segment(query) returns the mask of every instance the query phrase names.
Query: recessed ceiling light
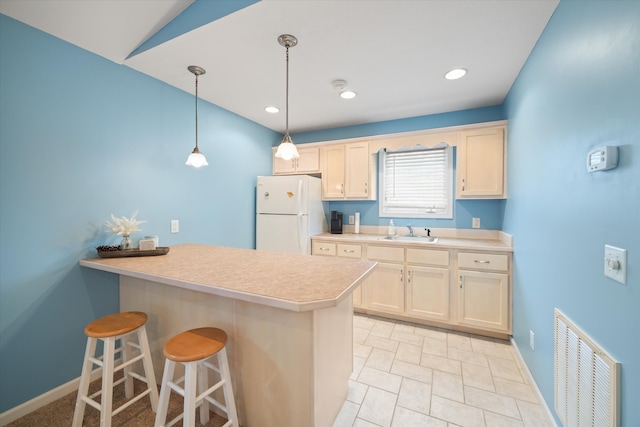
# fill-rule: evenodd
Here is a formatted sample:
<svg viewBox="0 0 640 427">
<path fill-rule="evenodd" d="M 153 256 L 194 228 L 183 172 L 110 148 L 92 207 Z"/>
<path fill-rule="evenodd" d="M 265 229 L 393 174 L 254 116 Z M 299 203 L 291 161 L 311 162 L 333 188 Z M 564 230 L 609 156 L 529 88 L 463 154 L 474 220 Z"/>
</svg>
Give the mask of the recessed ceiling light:
<svg viewBox="0 0 640 427">
<path fill-rule="evenodd" d="M 336 79 L 331 82 L 332 85 L 335 89 L 340 91 L 340 97 L 344 99 L 351 99 L 356 97 L 357 93 L 349 89 L 345 89 L 347 85 L 346 81 L 342 79 Z"/>
<path fill-rule="evenodd" d="M 453 80 L 458 79 L 466 75 L 467 71 L 466 69 L 462 68 L 458 68 L 448 71 L 444 76 L 445 78 L 449 80 Z"/>
<path fill-rule="evenodd" d="M 267 106 L 266 108 L 265 106 L 265 111 L 272 114 L 278 113 L 280 111 L 278 107 L 274 106 Z"/>
<path fill-rule="evenodd" d="M 344 99 L 351 99 L 356 97 L 357 95 L 357 93 L 353 91 L 349 90 L 345 90 L 340 93 L 340 97 Z"/>
</svg>

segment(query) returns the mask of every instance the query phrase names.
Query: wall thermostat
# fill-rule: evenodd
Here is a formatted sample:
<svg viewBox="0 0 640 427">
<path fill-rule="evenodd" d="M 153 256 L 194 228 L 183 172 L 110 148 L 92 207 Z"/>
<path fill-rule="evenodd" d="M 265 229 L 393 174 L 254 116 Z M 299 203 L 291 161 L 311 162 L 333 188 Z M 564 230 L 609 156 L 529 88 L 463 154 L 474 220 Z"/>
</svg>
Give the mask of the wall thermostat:
<svg viewBox="0 0 640 427">
<path fill-rule="evenodd" d="M 587 158 L 587 169 L 589 172 L 602 171 L 612 169 L 616 167 L 618 162 L 618 146 L 602 146 L 589 152 Z"/>
</svg>

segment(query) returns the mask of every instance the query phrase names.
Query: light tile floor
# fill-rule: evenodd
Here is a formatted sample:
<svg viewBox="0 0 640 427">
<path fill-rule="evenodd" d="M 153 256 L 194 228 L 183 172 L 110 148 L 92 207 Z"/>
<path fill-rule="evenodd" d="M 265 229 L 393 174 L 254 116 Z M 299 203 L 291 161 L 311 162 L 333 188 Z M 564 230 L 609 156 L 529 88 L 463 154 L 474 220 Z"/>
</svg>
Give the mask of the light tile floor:
<svg viewBox="0 0 640 427">
<path fill-rule="evenodd" d="M 501 427 L 505 426 L 542 427 L 552 426 L 517 362 L 510 343 L 506 341 L 392 320 L 356 314 L 354 318 L 354 370 L 349 383 L 349 395 L 332 427 L 455 427 Z"/>
</svg>

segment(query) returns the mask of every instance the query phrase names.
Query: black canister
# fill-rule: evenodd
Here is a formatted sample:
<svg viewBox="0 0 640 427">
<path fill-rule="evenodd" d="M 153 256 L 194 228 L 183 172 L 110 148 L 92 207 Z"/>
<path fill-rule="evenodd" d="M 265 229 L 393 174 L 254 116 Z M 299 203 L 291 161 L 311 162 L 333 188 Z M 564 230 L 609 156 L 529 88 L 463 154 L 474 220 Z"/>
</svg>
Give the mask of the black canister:
<svg viewBox="0 0 640 427">
<path fill-rule="evenodd" d="M 335 211 L 331 211 L 330 228 L 330 232 L 333 234 L 342 234 L 343 222 L 343 213 L 341 212 Z"/>
</svg>

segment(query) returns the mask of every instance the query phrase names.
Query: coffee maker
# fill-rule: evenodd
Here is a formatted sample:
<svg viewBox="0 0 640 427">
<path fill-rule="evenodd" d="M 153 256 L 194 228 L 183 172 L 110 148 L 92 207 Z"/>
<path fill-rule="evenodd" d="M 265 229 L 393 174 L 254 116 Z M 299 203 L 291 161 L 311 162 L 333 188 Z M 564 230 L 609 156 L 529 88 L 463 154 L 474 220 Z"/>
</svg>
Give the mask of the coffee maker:
<svg viewBox="0 0 640 427">
<path fill-rule="evenodd" d="M 341 212 L 335 211 L 331 211 L 330 228 L 331 235 L 332 234 L 342 234 L 343 222 L 343 213 Z"/>
</svg>

